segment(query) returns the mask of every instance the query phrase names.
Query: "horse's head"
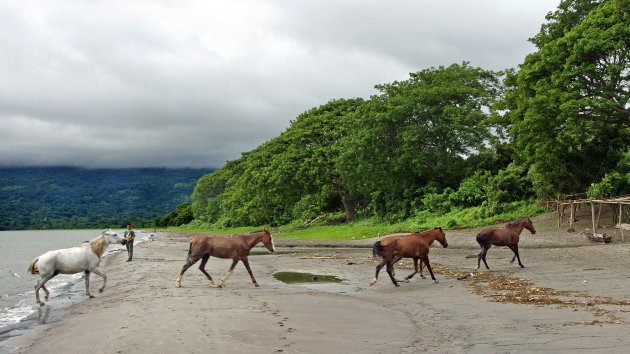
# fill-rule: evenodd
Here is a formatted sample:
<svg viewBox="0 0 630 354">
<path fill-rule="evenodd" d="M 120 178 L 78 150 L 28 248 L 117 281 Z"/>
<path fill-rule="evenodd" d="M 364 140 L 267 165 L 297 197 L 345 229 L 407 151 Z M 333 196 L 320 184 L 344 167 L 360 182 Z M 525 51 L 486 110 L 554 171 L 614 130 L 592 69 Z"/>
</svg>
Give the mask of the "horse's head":
<svg viewBox="0 0 630 354">
<path fill-rule="evenodd" d="M 445 234 L 442 228 L 440 227 L 438 227 L 433 230 L 437 232 L 436 240 L 445 248 L 448 247 L 448 243 L 446 239 Z"/>
<path fill-rule="evenodd" d="M 124 237 L 122 237 L 115 232 L 110 229 L 102 232 L 102 236 L 106 241 L 109 244 L 120 244 L 124 245 L 128 242 L 127 241 Z"/>
<path fill-rule="evenodd" d="M 524 221 L 524 227 L 530 231 L 532 235 L 536 233 L 536 231 L 530 218 L 528 216 Z"/>
<path fill-rule="evenodd" d="M 261 240 L 264 245 L 268 250 L 271 253 L 275 252 L 275 247 L 271 233 L 267 230 L 265 229 L 263 232 L 262 240 Z"/>
</svg>

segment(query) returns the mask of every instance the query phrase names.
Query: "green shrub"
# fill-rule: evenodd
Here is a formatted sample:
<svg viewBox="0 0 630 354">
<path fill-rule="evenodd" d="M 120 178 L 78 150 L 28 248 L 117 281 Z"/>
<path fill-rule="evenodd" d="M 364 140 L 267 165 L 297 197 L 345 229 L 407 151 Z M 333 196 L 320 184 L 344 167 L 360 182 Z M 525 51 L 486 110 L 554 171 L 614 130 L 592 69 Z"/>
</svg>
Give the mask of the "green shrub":
<svg viewBox="0 0 630 354">
<path fill-rule="evenodd" d="M 487 198 L 490 181 L 492 177 L 490 171 L 478 171 L 460 183 L 458 190 L 451 194 L 449 197 L 450 202 L 454 205 L 462 207 L 469 207 L 481 205 Z"/>
<path fill-rule="evenodd" d="M 489 180 L 488 195 L 487 201 L 494 205 L 504 203 L 526 200 L 534 197 L 533 186 L 525 168 L 518 166 L 514 164 L 510 164 L 507 168 L 501 170 Z"/>
<path fill-rule="evenodd" d="M 427 210 L 434 213 L 446 213 L 450 211 L 452 206 L 450 196 L 454 193 L 453 189 L 447 187 L 443 192 L 439 193 L 429 193 L 425 194 L 422 200 L 423 207 Z"/>
<path fill-rule="evenodd" d="M 178 205 L 175 210 L 165 215 L 158 217 L 154 220 L 155 225 L 159 227 L 178 226 L 184 225 L 189 223 L 194 220 L 192 205 L 189 203 L 183 203 Z"/>
<path fill-rule="evenodd" d="M 587 191 L 588 198 L 601 198 L 621 195 L 630 194 L 630 150 L 624 154 L 614 171 L 605 174 L 601 181 L 592 184 Z"/>
</svg>

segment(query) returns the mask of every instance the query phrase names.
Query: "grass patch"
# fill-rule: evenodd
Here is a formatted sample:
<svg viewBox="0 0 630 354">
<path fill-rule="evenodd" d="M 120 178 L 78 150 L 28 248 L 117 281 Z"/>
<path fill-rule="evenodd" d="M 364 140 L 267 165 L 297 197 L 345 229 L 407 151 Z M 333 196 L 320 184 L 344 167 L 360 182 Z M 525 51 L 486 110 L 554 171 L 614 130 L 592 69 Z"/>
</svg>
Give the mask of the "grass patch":
<svg viewBox="0 0 630 354">
<path fill-rule="evenodd" d="M 420 212 L 414 217 L 398 222 L 393 222 L 376 218 L 366 218 L 333 225 L 329 225 L 326 219 L 306 227 L 299 222 L 277 227 L 261 226 L 227 228 L 201 224 L 196 221 L 188 225 L 177 227 L 170 227 L 165 230 L 180 232 L 199 232 L 215 234 L 226 234 L 245 233 L 266 228 L 272 231 L 275 237 L 305 240 L 321 240 L 338 241 L 357 240 L 375 237 L 393 233 L 421 231 L 430 229 L 434 227 L 441 227 L 445 230 L 484 226 L 518 219 L 527 216 L 533 216 L 541 213 L 545 210 L 534 201 L 522 201 L 495 206 L 491 209 L 482 206 L 455 210 L 445 214 L 434 214 L 424 211 Z"/>
</svg>

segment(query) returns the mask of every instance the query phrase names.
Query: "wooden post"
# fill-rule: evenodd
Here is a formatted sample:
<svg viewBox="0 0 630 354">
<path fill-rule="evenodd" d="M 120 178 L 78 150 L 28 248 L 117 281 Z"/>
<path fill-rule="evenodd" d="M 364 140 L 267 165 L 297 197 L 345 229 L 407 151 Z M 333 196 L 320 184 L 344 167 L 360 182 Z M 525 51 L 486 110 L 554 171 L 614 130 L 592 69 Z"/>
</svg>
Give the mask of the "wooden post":
<svg viewBox="0 0 630 354">
<path fill-rule="evenodd" d="M 592 222 L 593 227 L 592 231 L 594 235 L 596 232 L 595 212 L 595 210 L 594 203 L 592 201 L 590 202 L 591 206 Z"/>
<path fill-rule="evenodd" d="M 624 237 L 622 223 L 622 215 L 623 208 L 622 210 L 622 205 L 623 204 L 619 203 L 619 215 L 618 219 L 619 223 L 619 228 L 621 233 L 622 239 L 622 241 L 624 241 Z"/>
<path fill-rule="evenodd" d="M 559 202 L 555 205 L 557 205 L 557 219 L 558 229 L 560 226 L 560 222 L 561 224 L 560 217 L 560 204 Z"/>
<path fill-rule="evenodd" d="M 602 203 L 599 203 L 598 206 L 598 212 L 597 216 L 596 227 L 599 227 L 600 215 L 601 215 Z"/>
<path fill-rule="evenodd" d="M 571 211 L 569 223 L 569 228 L 571 231 L 574 220 L 574 209 L 575 205 L 572 201 L 571 204 Z"/>
</svg>

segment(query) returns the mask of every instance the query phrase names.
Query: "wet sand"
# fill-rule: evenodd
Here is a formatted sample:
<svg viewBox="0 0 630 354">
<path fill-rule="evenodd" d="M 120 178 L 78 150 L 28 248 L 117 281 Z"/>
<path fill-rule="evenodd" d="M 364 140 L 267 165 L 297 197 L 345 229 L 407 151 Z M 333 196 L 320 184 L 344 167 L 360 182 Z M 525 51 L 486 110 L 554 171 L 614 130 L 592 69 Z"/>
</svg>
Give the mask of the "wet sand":
<svg viewBox="0 0 630 354">
<path fill-rule="evenodd" d="M 525 268 L 509 263 L 511 252 L 503 248 L 492 248 L 487 255 L 491 271 L 482 270 L 471 275 L 479 248 L 474 239 L 474 230 L 447 233 L 449 248 L 433 245 L 430 255 L 439 283 L 418 276 L 396 289 L 383 269 L 376 285 L 368 286 L 376 264 L 368 247 L 375 239 L 336 244 L 336 248 L 293 248 L 288 246 L 312 246 L 319 243 L 290 241 L 276 237 L 277 254 L 250 256 L 250 264 L 261 288 L 254 288 L 243 265 L 239 264 L 224 288 L 211 287 L 195 265 L 186 272 L 182 288 L 175 288 L 175 281 L 186 257 L 189 235 L 157 234 L 155 240 L 138 245 L 134 262 L 126 263 L 123 253 L 112 257 L 101 267 L 109 276 L 105 292 L 71 307 L 57 323 L 39 325 L 27 334 L 7 340 L 4 344 L 16 353 L 267 353 L 285 352 L 290 353 L 415 353 L 425 351 L 435 353 L 507 353 L 548 352 L 621 353 L 630 350 L 630 237 L 607 244 L 593 244 L 577 233 L 567 233 L 550 226 L 536 225 L 539 231 L 534 237 L 525 230 L 521 236 L 521 258 Z M 339 276 L 343 283 L 286 284 L 273 278 L 273 273 L 290 271 Z M 207 268 L 216 281 L 227 271 L 231 261 L 211 258 Z M 399 278 L 412 271 L 408 260 L 396 268 Z M 101 285 L 101 279 L 95 276 L 91 282 L 94 289 Z M 55 312 L 54 298 L 46 307 Z"/>
</svg>

